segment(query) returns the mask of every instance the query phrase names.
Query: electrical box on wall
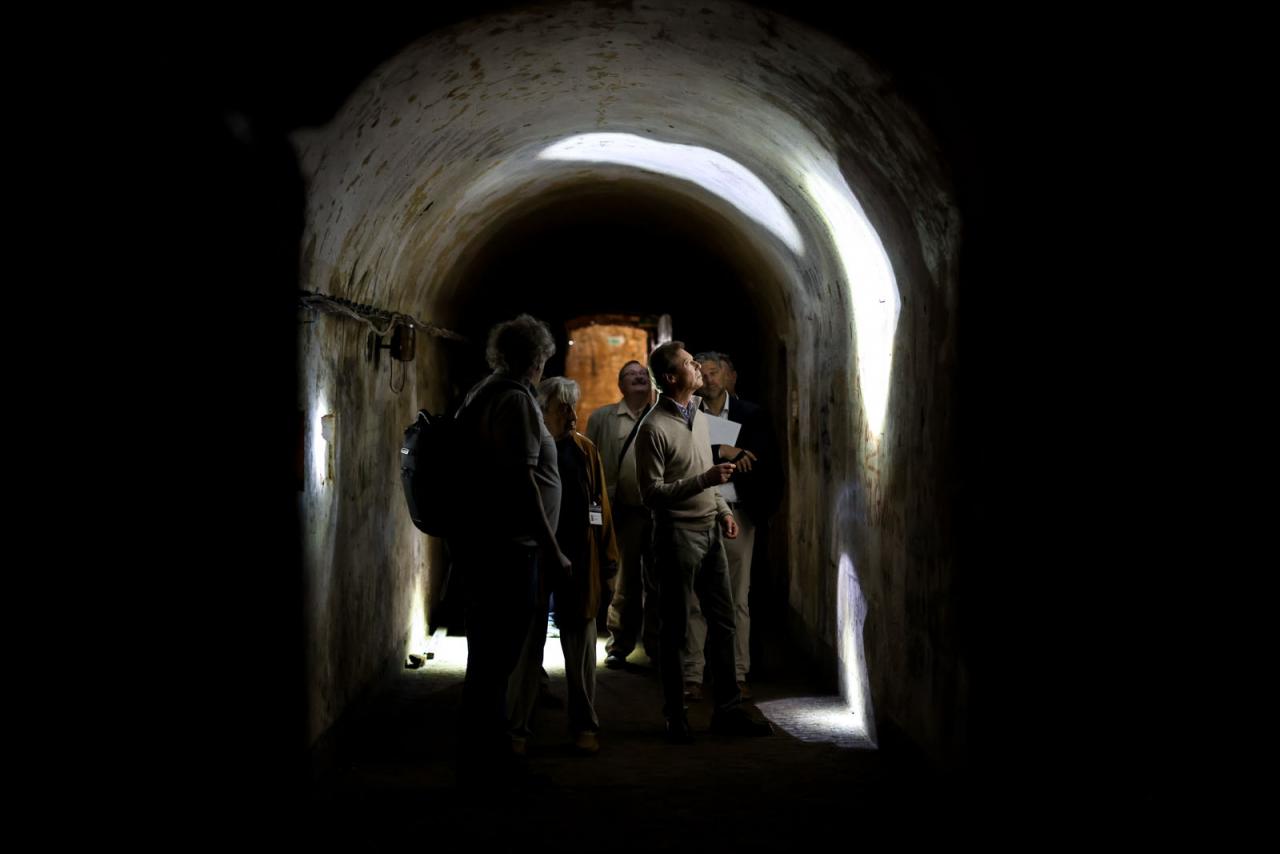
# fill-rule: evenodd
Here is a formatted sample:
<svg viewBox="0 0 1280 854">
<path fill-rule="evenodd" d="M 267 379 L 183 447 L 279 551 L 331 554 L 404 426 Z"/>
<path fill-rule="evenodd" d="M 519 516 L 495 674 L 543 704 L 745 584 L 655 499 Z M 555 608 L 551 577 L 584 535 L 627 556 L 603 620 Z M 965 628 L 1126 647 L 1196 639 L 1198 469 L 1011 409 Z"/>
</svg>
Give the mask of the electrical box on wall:
<svg viewBox="0 0 1280 854">
<path fill-rule="evenodd" d="M 411 327 L 403 325 L 397 325 L 392 333 L 390 347 L 392 357 L 402 362 L 413 361 L 415 354 L 415 347 L 416 343 L 415 330 Z"/>
<path fill-rule="evenodd" d="M 379 366 L 381 350 L 389 350 L 391 358 L 401 362 L 408 362 L 414 360 L 416 348 L 416 334 L 414 328 L 401 324 L 395 326 L 389 337 L 389 341 L 384 341 L 383 337 L 371 332 L 368 337 L 366 347 L 366 358 L 373 364 L 375 368 Z"/>
</svg>

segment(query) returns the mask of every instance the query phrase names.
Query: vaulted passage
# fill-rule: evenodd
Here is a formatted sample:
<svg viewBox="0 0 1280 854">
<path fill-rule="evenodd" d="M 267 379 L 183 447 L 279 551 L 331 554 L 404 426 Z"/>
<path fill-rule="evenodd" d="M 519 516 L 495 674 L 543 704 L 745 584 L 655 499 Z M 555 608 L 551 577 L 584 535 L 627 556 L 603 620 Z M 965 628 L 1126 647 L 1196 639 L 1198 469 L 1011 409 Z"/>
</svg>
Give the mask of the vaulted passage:
<svg viewBox="0 0 1280 854">
<path fill-rule="evenodd" d="M 308 739 L 316 744 L 409 653 L 424 651 L 442 580 L 442 549 L 415 530 L 404 509 L 395 459 L 401 431 L 418 408 L 445 411 L 483 371 L 482 342 L 490 324 L 526 310 L 552 324 L 561 348 L 548 373 L 563 371 L 569 319 L 604 314 L 670 317 L 673 338 L 733 355 L 741 378 L 738 392 L 767 406 L 781 441 L 788 492 L 773 524 L 752 601 L 761 603 L 763 643 L 777 675 L 814 672 L 839 695 L 845 720 L 871 744 L 887 726 L 943 765 L 964 753 L 965 667 L 954 640 L 952 511 L 944 484 L 950 467 L 959 221 L 935 142 L 888 77 L 845 46 L 804 25 L 738 3 L 712 2 L 695 12 L 678 3 L 557 5 L 478 18 L 430 33 L 378 66 L 326 125 L 294 134 L 307 195 L 301 259 L 302 289 L 423 320 L 463 335 L 463 342 L 419 332 L 413 361 L 369 360 L 369 326 L 339 315 L 311 312 L 300 326 L 301 510 L 305 574 Z"/>
<path fill-rule="evenodd" d="M 662 3 L 641 7 L 574 5 L 487 17 L 432 33 L 379 66 L 327 126 L 295 135 L 308 194 L 302 260 L 304 289 L 427 320 L 467 336 L 466 344 L 420 334 L 414 362 L 374 365 L 363 356 L 369 329 L 346 318 L 320 314 L 301 328 L 306 471 L 302 502 L 306 561 L 311 738 L 318 739 L 385 670 L 426 645 L 425 630 L 441 584 L 441 553 L 408 521 L 393 458 L 401 430 L 419 407 L 443 411 L 484 371 L 480 347 L 490 324 L 526 310 L 551 323 L 562 341 L 551 373 L 563 369 L 564 321 L 591 313 L 670 314 L 674 338 L 733 354 L 743 380 L 739 392 L 768 406 L 783 444 L 789 492 L 774 522 L 763 586 L 777 619 L 770 644 L 790 643 L 824 668 L 868 738 L 886 721 L 940 760 L 959 747 L 954 721 L 964 706 L 962 664 L 951 645 L 949 507 L 940 483 L 948 464 L 958 219 L 927 131 L 885 78 L 849 49 L 801 25 L 733 3 L 710 3 L 700 14 Z"/>
<path fill-rule="evenodd" d="M 113 114 L 84 133 L 117 140 L 154 164 L 164 186 L 156 197 L 136 192 L 137 172 L 108 154 L 84 172 L 119 179 L 119 193 L 89 203 L 86 229 L 117 220 L 129 234 L 102 250 L 67 248 L 96 266 L 75 320 L 127 343 L 128 362 L 111 372 L 59 334 L 53 341 L 106 404 L 88 409 L 117 467 L 89 509 L 102 534 L 82 535 L 78 518 L 57 533 L 127 557 L 123 571 L 90 570 L 137 601 L 160 628 L 68 587 L 138 639 L 91 662 L 111 683 L 99 698 L 160 737 L 162 761 L 200 776 L 205 793 L 169 785 L 168 767 L 134 765 L 188 804 L 225 794 L 270 805 L 321 786 L 347 800 L 447 813 L 460 638 L 428 635 L 441 613 L 442 548 L 411 525 L 396 467 L 402 431 L 419 408 L 444 412 L 484 370 L 481 341 L 491 323 L 525 310 L 551 323 L 561 349 L 549 370 L 565 369 L 571 323 L 610 317 L 734 356 L 742 397 L 765 405 L 780 441 L 787 491 L 754 566 L 752 687 L 782 733 L 769 744 L 704 743 L 677 757 L 664 748 L 656 682 L 643 674 L 601 670 L 603 747 L 590 770 L 554 752 L 563 732 L 541 732 L 544 766 L 556 783 L 599 804 L 663 802 L 696 829 L 699 814 L 681 803 L 703 781 L 770 797 L 749 813 L 848 826 L 894 802 L 914 816 L 915 773 L 894 778 L 908 752 L 950 775 L 947 795 L 1029 804 L 1049 792 L 1102 791 L 1124 809 L 1171 791 L 1196 703 L 1170 711 L 1190 678 L 1183 654 L 1200 639 L 1180 606 L 1175 643 L 1150 632 L 1152 609 L 1189 588 L 1147 584 L 1185 540 L 1136 537 L 1132 456 L 1156 447 L 1130 414 L 1147 399 L 1149 369 L 1178 357 L 1146 346 L 1165 297 L 1154 240 L 1138 265 L 1113 267 L 1100 256 L 1140 245 L 1142 183 L 1126 173 L 1165 144 L 1124 133 L 1165 80 L 1181 84 L 1186 64 L 1141 64 L 1142 85 L 1124 86 L 1092 48 L 1094 23 L 957 12 L 942 21 L 900 6 L 843 10 L 819 2 L 552 1 L 536 5 L 423 3 L 390 16 L 354 7 L 271 30 L 229 15 L 155 44 L 130 86 L 95 88 L 153 117 L 154 130 Z M 370 323 L 319 306 L 371 306 L 381 333 L 391 317 L 422 320 L 409 362 L 370 347 Z M 1102 322 L 1145 360 L 1128 372 L 1090 329 Z M 144 703 L 116 675 L 123 659 L 141 665 Z M 1118 51 L 1153 42 L 1105 28 Z M 119 306 L 119 329 L 96 316 L 96 301 Z M 136 501 L 148 453 L 164 459 Z M 1143 306 L 1130 323 L 1110 308 L 1126 299 Z M 739 820 L 738 838 L 782 841 Z M 1098 394 L 1101 376 L 1125 379 L 1114 398 Z M 403 667 L 409 653 L 440 653 L 416 671 Z M 134 541 L 154 553 L 134 572 Z M 102 738 L 132 749 L 132 740 L 100 727 Z M 68 213 L 82 200 L 49 194 Z M 1176 676 L 1159 685 L 1161 655 Z M 729 798 L 722 814 L 747 815 Z"/>
</svg>

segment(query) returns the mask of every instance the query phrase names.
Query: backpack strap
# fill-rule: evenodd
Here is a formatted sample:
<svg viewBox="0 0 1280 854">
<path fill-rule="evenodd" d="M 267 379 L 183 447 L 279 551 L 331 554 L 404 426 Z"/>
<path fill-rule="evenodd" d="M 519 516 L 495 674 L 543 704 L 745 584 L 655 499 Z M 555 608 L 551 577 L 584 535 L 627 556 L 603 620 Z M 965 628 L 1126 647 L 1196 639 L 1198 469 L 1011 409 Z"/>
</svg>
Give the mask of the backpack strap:
<svg viewBox="0 0 1280 854">
<path fill-rule="evenodd" d="M 624 443 L 619 458 L 618 467 L 620 470 L 625 456 L 636 436 L 640 427 L 649 414 L 656 405 L 656 400 L 654 404 L 649 405 L 633 427 Z"/>
</svg>

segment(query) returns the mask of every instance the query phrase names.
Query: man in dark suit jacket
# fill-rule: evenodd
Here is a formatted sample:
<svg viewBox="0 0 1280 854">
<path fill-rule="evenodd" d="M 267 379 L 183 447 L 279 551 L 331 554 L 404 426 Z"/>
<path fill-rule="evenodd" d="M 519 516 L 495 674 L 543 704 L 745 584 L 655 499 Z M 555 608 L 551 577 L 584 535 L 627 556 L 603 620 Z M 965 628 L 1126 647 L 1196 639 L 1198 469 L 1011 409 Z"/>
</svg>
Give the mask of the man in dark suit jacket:
<svg viewBox="0 0 1280 854">
<path fill-rule="evenodd" d="M 780 452 L 768 413 L 760 406 L 730 395 L 724 384 L 732 365 L 724 354 L 712 351 L 698 354 L 695 359 L 701 366 L 703 381 L 702 410 L 710 416 L 726 418 L 742 425 L 735 445 L 712 445 L 715 462 L 736 462 L 737 468 L 729 483 L 720 489 L 739 524 L 739 538 L 725 541 L 735 616 L 735 657 L 738 684 L 744 698 L 751 697 L 746 677 L 750 670 L 750 614 L 748 602 L 750 587 L 752 555 L 757 527 L 767 521 L 780 504 L 784 489 Z M 703 678 L 706 623 L 696 602 L 691 605 L 685 653 L 686 696 L 694 701 L 700 698 Z"/>
</svg>

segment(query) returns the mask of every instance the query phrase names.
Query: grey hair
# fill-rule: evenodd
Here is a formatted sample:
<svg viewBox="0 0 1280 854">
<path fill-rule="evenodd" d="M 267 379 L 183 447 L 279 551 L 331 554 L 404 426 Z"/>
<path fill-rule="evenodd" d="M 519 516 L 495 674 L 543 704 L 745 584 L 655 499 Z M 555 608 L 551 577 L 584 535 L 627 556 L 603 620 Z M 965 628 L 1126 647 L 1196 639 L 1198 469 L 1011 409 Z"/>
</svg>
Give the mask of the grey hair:
<svg viewBox="0 0 1280 854">
<path fill-rule="evenodd" d="M 726 365 L 732 369 L 732 363 L 726 354 L 715 351 L 705 351 L 695 355 L 695 360 L 701 364 L 709 361 L 713 361 L 723 366 Z"/>
<path fill-rule="evenodd" d="M 486 358 L 490 368 L 516 375 L 523 374 L 536 364 L 546 362 L 556 351 L 555 341 L 547 324 L 527 314 L 522 314 L 512 319 L 498 324 L 490 330 L 486 350 Z"/>
<path fill-rule="evenodd" d="M 580 399 L 580 388 L 574 380 L 564 377 L 551 377 L 542 380 L 537 389 L 537 397 L 540 408 L 545 412 L 553 402 L 567 403 L 571 406 L 576 406 Z"/>
</svg>

